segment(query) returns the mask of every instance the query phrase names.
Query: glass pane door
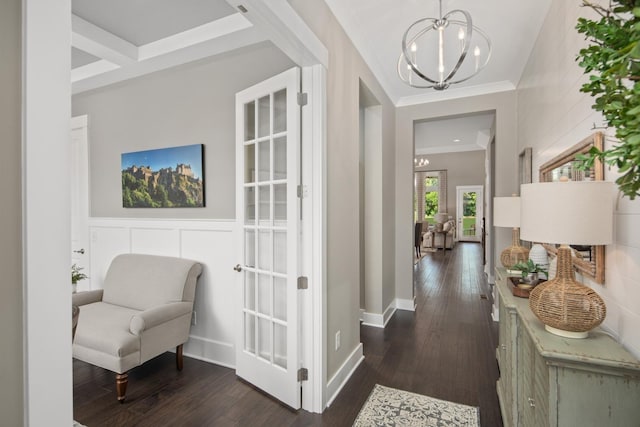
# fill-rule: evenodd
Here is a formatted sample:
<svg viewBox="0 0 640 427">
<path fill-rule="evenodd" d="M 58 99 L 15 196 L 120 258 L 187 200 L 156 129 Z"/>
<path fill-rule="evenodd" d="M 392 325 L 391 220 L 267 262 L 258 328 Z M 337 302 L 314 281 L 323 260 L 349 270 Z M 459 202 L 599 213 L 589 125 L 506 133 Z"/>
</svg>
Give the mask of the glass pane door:
<svg viewBox="0 0 640 427">
<path fill-rule="evenodd" d="M 237 165 L 239 178 L 237 211 L 241 229 L 242 291 L 240 324 L 242 331 L 237 351 L 237 374 L 296 409 L 300 406 L 299 384 L 297 380 L 298 359 L 297 332 L 297 265 L 298 205 L 296 193 L 299 173 L 299 109 L 296 100 L 299 77 L 299 69 L 293 69 L 237 94 L 236 101 L 239 127 Z"/>
</svg>

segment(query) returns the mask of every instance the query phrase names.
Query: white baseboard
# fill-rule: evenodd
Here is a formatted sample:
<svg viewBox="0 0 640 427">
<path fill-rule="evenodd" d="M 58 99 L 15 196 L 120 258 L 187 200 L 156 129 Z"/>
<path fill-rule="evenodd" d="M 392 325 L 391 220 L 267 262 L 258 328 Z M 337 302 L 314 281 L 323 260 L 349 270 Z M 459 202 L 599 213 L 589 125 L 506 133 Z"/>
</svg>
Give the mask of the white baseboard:
<svg viewBox="0 0 640 427">
<path fill-rule="evenodd" d="M 191 335 L 188 341 L 184 344 L 183 351 L 183 355 L 196 359 L 230 368 L 235 370 L 235 349 L 233 344 L 221 342 L 201 337 Z"/>
<path fill-rule="evenodd" d="M 326 395 L 329 397 L 327 401 L 327 407 L 331 405 L 339 393 L 351 377 L 360 364 L 364 361 L 363 348 L 363 344 L 359 343 L 358 345 L 343 364 L 328 382 L 327 385 Z"/>
<path fill-rule="evenodd" d="M 380 328 L 384 328 L 396 310 L 395 303 L 394 299 L 389 305 L 382 314 L 362 312 L 362 324 L 366 326 L 371 326 Z"/>
<path fill-rule="evenodd" d="M 398 310 L 415 311 L 416 308 L 415 297 L 411 299 L 401 299 L 397 298 L 395 301 L 395 306 Z"/>
</svg>

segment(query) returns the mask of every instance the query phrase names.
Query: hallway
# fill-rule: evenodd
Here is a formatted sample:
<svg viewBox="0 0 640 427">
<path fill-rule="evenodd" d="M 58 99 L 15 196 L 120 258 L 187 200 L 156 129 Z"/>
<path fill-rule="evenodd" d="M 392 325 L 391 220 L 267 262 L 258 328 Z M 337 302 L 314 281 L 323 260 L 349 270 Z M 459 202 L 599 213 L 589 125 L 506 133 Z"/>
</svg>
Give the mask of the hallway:
<svg viewBox="0 0 640 427">
<path fill-rule="evenodd" d="M 327 425 L 350 426 L 375 383 L 427 395 L 437 398 L 480 407 L 481 426 L 498 427 L 502 424 L 495 386 L 499 374 L 494 352 L 497 345 L 497 324 L 490 319 L 491 305 L 490 299 L 483 299 L 482 295 L 491 296 L 483 270 L 481 245 L 476 243 L 458 243 L 453 250 L 429 252 L 414 266 L 414 278 L 417 312 L 397 311 L 384 330 L 371 327 L 361 327 L 361 340 L 364 345 L 365 360 L 333 404 L 323 415 L 323 420 L 335 421 Z"/>
<path fill-rule="evenodd" d="M 372 327 L 361 326 L 361 340 L 364 346 L 365 359 L 330 407 L 321 415 L 290 411 L 237 378 L 233 370 L 185 357 L 184 370 L 180 374 L 174 369 L 174 356 L 168 352 L 131 372 L 127 402 L 123 405 L 117 404 L 113 390 L 113 373 L 74 360 L 74 418 L 90 427 L 107 426 L 214 426 L 350 426 L 376 383 L 438 398 L 480 407 L 481 426 L 486 427 L 500 427 L 502 423 L 495 387 L 498 371 L 495 355 L 497 339 L 497 325 L 490 319 L 491 301 L 481 297 L 490 293 L 483 271 L 481 245 L 474 243 L 458 243 L 453 250 L 430 252 L 415 266 L 414 278 L 417 307 L 416 312 L 397 311 L 384 330 Z"/>
</svg>

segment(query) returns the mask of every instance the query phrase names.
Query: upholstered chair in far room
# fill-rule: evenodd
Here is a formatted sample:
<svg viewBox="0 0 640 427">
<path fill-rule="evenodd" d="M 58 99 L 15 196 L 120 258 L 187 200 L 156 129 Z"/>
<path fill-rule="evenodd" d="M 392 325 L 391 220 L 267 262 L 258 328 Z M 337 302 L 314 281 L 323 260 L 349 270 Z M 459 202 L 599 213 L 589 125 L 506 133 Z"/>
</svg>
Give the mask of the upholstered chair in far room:
<svg viewBox="0 0 640 427">
<path fill-rule="evenodd" d="M 122 254 L 113 259 L 105 277 L 102 289 L 76 293 L 73 297 L 73 304 L 81 308 L 73 346 L 73 357 L 116 373 L 117 401 L 124 402 L 128 378 L 128 371 L 175 347 L 177 369 L 182 370 L 183 362 L 182 349 L 189 336 L 197 278 L 202 272 L 202 265 L 195 261 L 178 258 L 138 254 Z"/>
</svg>

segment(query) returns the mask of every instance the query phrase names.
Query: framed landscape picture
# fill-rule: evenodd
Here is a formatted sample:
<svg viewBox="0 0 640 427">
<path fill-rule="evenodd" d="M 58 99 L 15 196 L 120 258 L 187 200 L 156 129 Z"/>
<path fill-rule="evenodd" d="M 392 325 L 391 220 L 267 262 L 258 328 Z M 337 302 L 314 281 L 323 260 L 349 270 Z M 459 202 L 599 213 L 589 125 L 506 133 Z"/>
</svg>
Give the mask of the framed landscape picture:
<svg viewBox="0 0 640 427">
<path fill-rule="evenodd" d="M 204 193 L 203 156 L 204 146 L 200 144 L 125 153 L 121 154 L 122 188 L 122 194 L 123 208 L 162 208 L 185 207 L 205 207 Z"/>
</svg>

